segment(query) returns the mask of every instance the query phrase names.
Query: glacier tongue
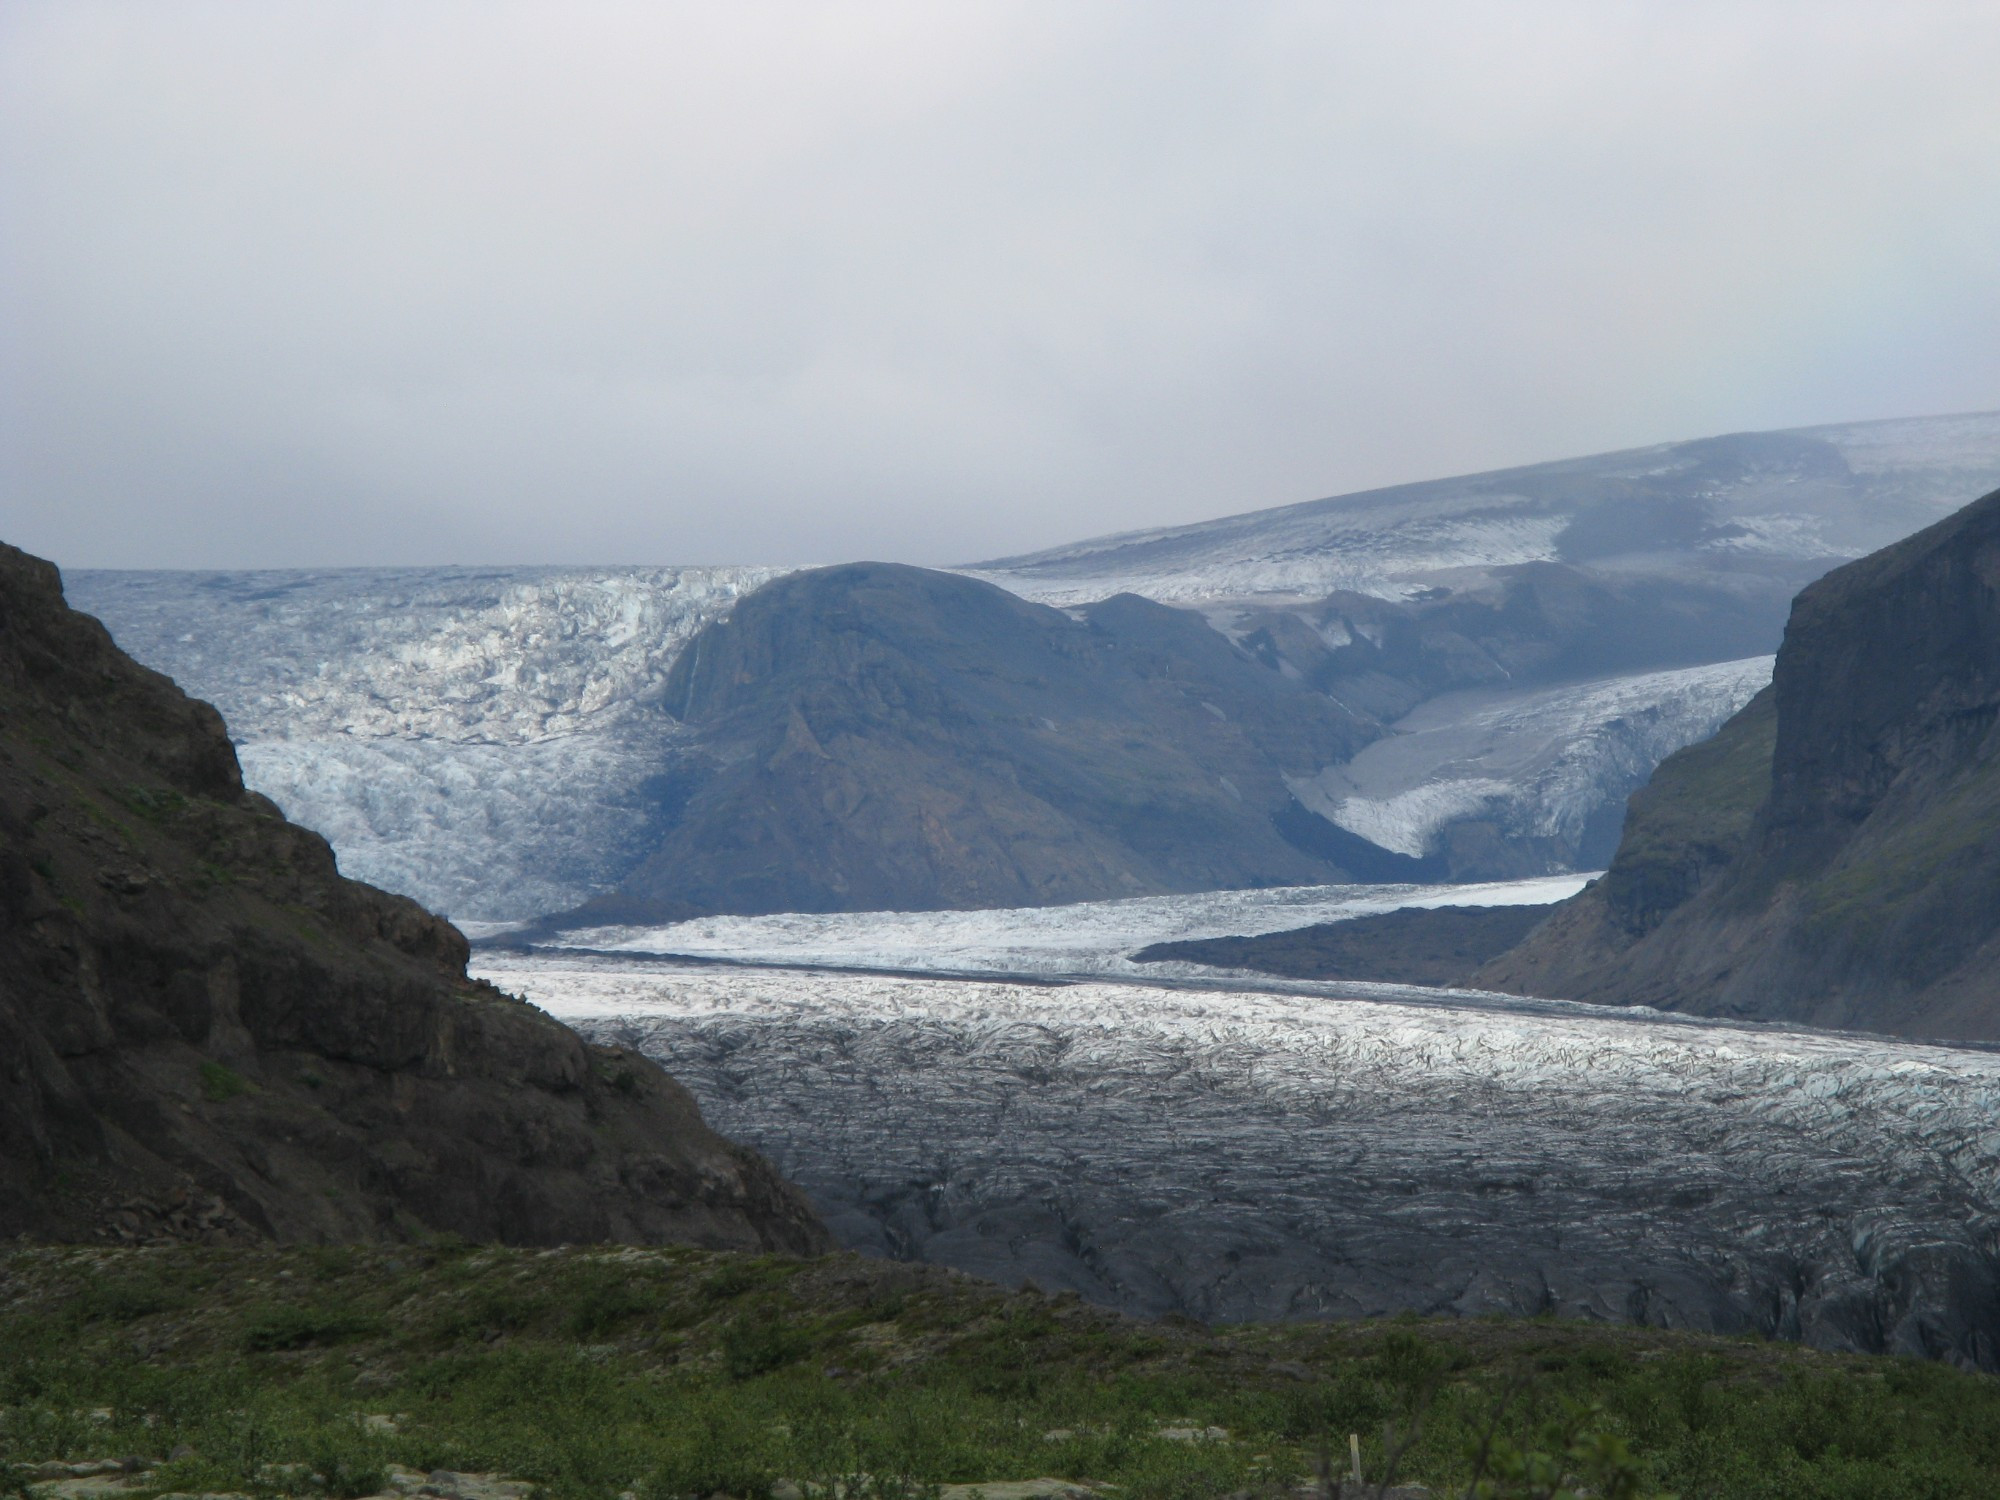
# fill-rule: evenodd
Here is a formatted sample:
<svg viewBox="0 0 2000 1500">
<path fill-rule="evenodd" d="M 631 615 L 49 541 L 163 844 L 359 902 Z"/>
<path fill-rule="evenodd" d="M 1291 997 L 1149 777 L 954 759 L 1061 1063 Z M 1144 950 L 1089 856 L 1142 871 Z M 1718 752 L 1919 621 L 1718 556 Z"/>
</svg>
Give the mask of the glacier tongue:
<svg viewBox="0 0 2000 1500">
<path fill-rule="evenodd" d="M 345 874 L 405 893 L 472 925 L 516 921 L 571 906 L 606 888 L 643 853 L 657 806 L 647 786 L 669 766 L 678 738 L 657 699 L 682 644 L 746 593 L 787 570 L 771 568 L 432 568 L 216 573 L 75 572 L 65 580 L 72 603 L 102 617 L 126 650 L 221 708 L 238 743 L 247 782 L 332 841 Z"/>
<path fill-rule="evenodd" d="M 1828 1348 L 1884 1350 L 2000 1365 L 1989 1326 L 2000 1283 L 1992 1240 L 2000 1214 L 2000 1059 L 1989 1053 L 1488 996 L 1364 986 L 1019 983 L 674 965 L 638 958 L 487 953 L 480 972 L 603 1040 L 643 1048 L 689 1085 L 713 1126 L 765 1151 L 809 1193 L 849 1246 L 1082 1293 L 1126 1310 L 1227 1319 L 1421 1313 L 1536 1312 L 1801 1338 Z"/>
<path fill-rule="evenodd" d="M 1350 762 L 1310 778 L 1286 778 L 1294 795 L 1314 812 L 1384 848 L 1417 858 L 1432 852 L 1441 829 L 1471 818 L 1489 820 L 1507 840 L 1547 845 L 1549 866 L 1589 862 L 1610 852 L 1585 845 L 1593 818 L 1620 817 L 1625 800 L 1668 753 L 1711 734 L 1770 680 L 1774 658 L 1763 656 L 1684 669 L 1619 677 L 1561 687 L 1511 691 L 1474 690 L 1441 695 L 1419 706 Z"/>
<path fill-rule="evenodd" d="M 344 874 L 388 890 L 416 894 L 425 904 L 471 927 L 517 922 L 574 906 L 605 888 L 607 872 L 638 861 L 657 829 L 658 809 L 646 790 L 674 748 L 668 731 L 633 723 L 616 730 L 589 730 L 520 743 L 467 743 L 388 736 L 283 737 L 247 743 L 238 749 L 247 783 L 329 838 Z"/>
<path fill-rule="evenodd" d="M 546 567 L 249 571 L 206 574 L 78 571 L 65 578 L 71 603 L 104 619 L 124 649 L 221 707 L 234 732 L 250 740 L 335 735 L 514 745 L 576 732 L 655 701 L 682 643 L 746 593 L 789 570 L 774 568 L 550 568 Z"/>
<path fill-rule="evenodd" d="M 800 913 L 705 917 L 654 928 L 621 927 L 566 930 L 563 946 L 611 954 L 701 956 L 777 965 L 841 966 L 938 973 L 1156 978 L 1164 972 L 1205 972 L 1192 965 L 1133 964 L 1130 953 L 1157 942 L 1267 933 L 1409 907 L 1549 904 L 1569 897 L 1587 885 L 1590 875 L 1570 874 L 1539 879 L 1464 885 L 1393 884 L 1305 886 L 1142 897 L 1047 907 L 931 912 Z"/>
</svg>

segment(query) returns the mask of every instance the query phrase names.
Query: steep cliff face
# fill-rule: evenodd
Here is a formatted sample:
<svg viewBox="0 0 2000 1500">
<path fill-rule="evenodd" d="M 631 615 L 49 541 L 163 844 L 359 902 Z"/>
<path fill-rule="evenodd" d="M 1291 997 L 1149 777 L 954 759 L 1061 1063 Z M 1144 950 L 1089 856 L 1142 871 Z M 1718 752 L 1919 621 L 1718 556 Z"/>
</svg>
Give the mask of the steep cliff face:
<svg viewBox="0 0 2000 1500">
<path fill-rule="evenodd" d="M 1798 596 L 1770 688 L 1709 742 L 1671 757 L 1634 801 L 1618 855 L 1606 877 L 1479 976 L 1492 988 L 1943 1037 L 2000 1038 L 2000 491 L 1915 536 L 1829 575 Z"/>
<path fill-rule="evenodd" d="M 701 913 L 1022 906 L 1122 895 L 1342 879 L 1342 849 L 1363 844 L 1300 807 L 1285 782 L 1348 756 L 1380 728 L 1258 662 L 1192 614 L 1125 595 L 1066 614 L 968 578 L 903 566 L 859 564 L 794 575 L 768 585 L 689 643 L 671 674 L 663 700 L 705 746 L 709 765 L 682 785 L 685 804 L 664 841 L 612 894 L 585 907 L 569 921 L 668 920 Z"/>
<path fill-rule="evenodd" d="M 812 1212 L 761 1158 L 710 1133 L 681 1086 L 637 1054 L 591 1046 L 536 1009 L 466 977 L 464 937 L 410 901 L 340 878 L 327 844 L 245 789 L 220 715 L 122 654 L 95 620 L 67 608 L 54 566 L 0 546 L 0 1237 L 394 1239 L 434 1230 L 527 1244 L 590 1240 L 683 1240 L 724 1247 L 812 1250 L 828 1242 Z"/>
</svg>

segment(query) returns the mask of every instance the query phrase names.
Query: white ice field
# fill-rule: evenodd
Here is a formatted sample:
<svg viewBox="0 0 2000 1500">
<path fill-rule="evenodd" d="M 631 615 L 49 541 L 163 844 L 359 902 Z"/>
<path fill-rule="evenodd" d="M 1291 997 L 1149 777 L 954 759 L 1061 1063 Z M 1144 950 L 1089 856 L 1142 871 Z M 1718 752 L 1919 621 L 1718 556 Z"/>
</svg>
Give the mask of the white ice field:
<svg viewBox="0 0 2000 1500">
<path fill-rule="evenodd" d="M 1432 1312 L 1538 1311 L 1797 1336 L 1832 1347 L 1898 1349 L 1989 1365 L 2000 1231 L 2000 1058 L 1988 1052 L 1460 992 L 1289 982 L 1129 963 L 1122 955 L 1161 938 L 1275 930 L 1399 905 L 1558 899 L 1578 880 L 1493 887 L 1324 888 L 1133 900 L 1036 911 L 736 918 L 592 935 L 601 951 L 480 952 L 478 972 L 587 1032 L 649 1053 L 692 1089 L 712 1125 L 767 1152 L 808 1191 L 848 1246 L 1061 1288 L 1131 1310 L 1229 1318 Z"/>
<path fill-rule="evenodd" d="M 567 932 L 565 945 L 609 954 L 700 956 L 734 962 L 978 974 L 1154 977 L 1212 972 L 1191 964 L 1134 964 L 1131 952 L 1157 942 L 1276 932 L 1406 907 L 1543 904 L 1561 900 L 1585 887 L 1592 874 L 1470 885 L 1328 885 L 1154 896 L 1049 907 L 970 911 L 837 913 L 707 917 L 661 927 L 612 927 Z"/>
</svg>

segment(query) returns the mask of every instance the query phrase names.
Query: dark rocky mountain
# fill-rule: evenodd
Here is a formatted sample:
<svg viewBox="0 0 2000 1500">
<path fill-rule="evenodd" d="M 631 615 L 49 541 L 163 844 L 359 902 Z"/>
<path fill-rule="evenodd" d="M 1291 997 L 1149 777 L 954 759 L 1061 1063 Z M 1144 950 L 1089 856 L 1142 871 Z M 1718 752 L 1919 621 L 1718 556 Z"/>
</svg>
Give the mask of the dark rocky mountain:
<svg viewBox="0 0 2000 1500">
<path fill-rule="evenodd" d="M 1270 974 L 1288 978 L 1369 981 L 1452 987 L 1467 984 L 1482 964 L 1509 950 L 1546 917 L 1538 906 L 1447 907 L 1410 908 L 1260 935 L 1171 941 L 1149 945 L 1131 954 L 1134 962 L 1184 962 Z"/>
<path fill-rule="evenodd" d="M 1671 756 L 1632 803 L 1620 849 L 1607 875 L 1557 911 L 1520 946 L 1483 969 L 1481 984 L 1520 992 L 1955 1039 L 2000 1039 L 2000 491 L 1916 535 L 1828 575 L 1799 594 L 1770 687 L 1712 739 Z"/>
<path fill-rule="evenodd" d="M 688 1093 L 636 1052 L 590 1045 L 537 1009 L 466 977 L 466 939 L 413 902 L 339 877 L 329 846 L 244 787 L 221 717 L 120 652 L 97 621 L 67 608 L 54 566 L 0 546 L 0 1236 L 321 1240 L 400 1239 L 435 1230 L 519 1243 L 684 1240 L 720 1247 L 814 1251 L 829 1242 L 813 1212 L 762 1158 L 707 1131 Z"/>
<path fill-rule="evenodd" d="M 700 913 L 1024 906 L 1124 895 L 1336 880 L 1356 874 L 1343 859 L 1381 854 L 1300 806 L 1284 780 L 1349 756 L 1381 728 L 1254 659 L 1192 613 L 1126 595 L 1065 613 L 962 576 L 897 565 L 855 564 L 792 575 L 767 585 L 688 643 L 667 682 L 664 705 L 695 733 L 702 750 L 661 792 L 678 809 L 666 838 L 614 891 L 565 918 L 566 924 L 673 920 Z"/>
<path fill-rule="evenodd" d="M 1601 866 L 1612 855 L 1626 799 L 1667 753 L 1710 734 L 1764 684 L 1792 597 L 1815 576 L 1926 526 L 2000 481 L 2000 412 L 1708 438 L 1407 485 L 1067 546 L 962 570 L 1042 605 L 1085 608 L 1126 593 L 1193 610 L 1271 669 L 1388 728 L 1350 760 L 1285 773 L 1300 805 L 1344 832 L 1334 863 L 1355 874 L 1485 880 Z M 660 842 L 692 781 L 671 771 L 689 737 L 659 708 L 684 643 L 782 569 L 619 566 L 70 573 L 69 590 L 135 656 L 219 705 L 229 720 L 248 782 L 333 842 L 346 870 L 474 925 L 512 924 L 562 911 L 617 888 Z M 1114 862 L 1095 897 L 1130 890 Z"/>
</svg>

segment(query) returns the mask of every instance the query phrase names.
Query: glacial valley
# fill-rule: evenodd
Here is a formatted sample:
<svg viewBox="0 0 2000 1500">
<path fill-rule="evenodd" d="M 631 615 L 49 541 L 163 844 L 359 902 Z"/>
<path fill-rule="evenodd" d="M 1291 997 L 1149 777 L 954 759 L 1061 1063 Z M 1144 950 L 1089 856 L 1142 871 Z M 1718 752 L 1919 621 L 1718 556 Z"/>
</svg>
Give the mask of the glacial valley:
<svg viewBox="0 0 2000 1500">
<path fill-rule="evenodd" d="M 1397 1313 L 1542 1313 L 1798 1337 L 1829 1348 L 1888 1349 L 1995 1367 L 1989 1330 L 2000 1305 L 2000 1060 L 1990 1052 L 1463 992 L 1264 980 L 1179 966 L 1162 982 L 1134 981 L 1117 936 L 1215 929 L 1213 905 L 1170 924 L 1161 899 L 1024 913 L 1012 938 L 997 913 L 946 915 L 937 967 L 1014 973 L 1012 980 L 913 973 L 917 916 L 727 919 L 623 939 L 630 952 L 483 950 L 476 970 L 602 1041 L 643 1049 L 690 1087 L 714 1126 L 770 1155 L 850 1247 L 1063 1290 L 1133 1311 L 1231 1319 Z M 1306 920 L 1301 892 L 1263 904 L 1267 924 Z M 1365 908 L 1349 890 L 1319 897 L 1319 913 Z M 1488 898 L 1562 895 L 1543 883 Z M 1453 899 L 1434 890 L 1400 892 L 1401 901 Z M 912 973 L 857 972 L 903 960 Z"/>
<path fill-rule="evenodd" d="M 1124 592 L 1189 609 L 1288 683 L 1303 683 L 1380 727 L 1362 753 L 1286 771 L 1303 815 L 1335 830 L 1349 874 L 1368 879 L 1499 880 L 1595 866 L 1608 857 L 1625 797 L 1667 751 L 1707 736 L 1759 687 L 1796 589 L 1834 565 L 1929 523 L 2000 481 L 2000 414 L 1987 413 L 1722 437 L 1417 484 L 1086 543 L 961 569 L 1024 598 L 1074 608 Z M 673 830 L 701 749 L 663 700 L 683 648 L 783 567 L 539 567 L 70 573 L 70 600 L 103 619 L 124 648 L 224 711 L 251 785 L 333 841 L 346 873 L 417 898 L 463 923 L 511 923 L 572 908 L 616 887 Z"/>
</svg>

